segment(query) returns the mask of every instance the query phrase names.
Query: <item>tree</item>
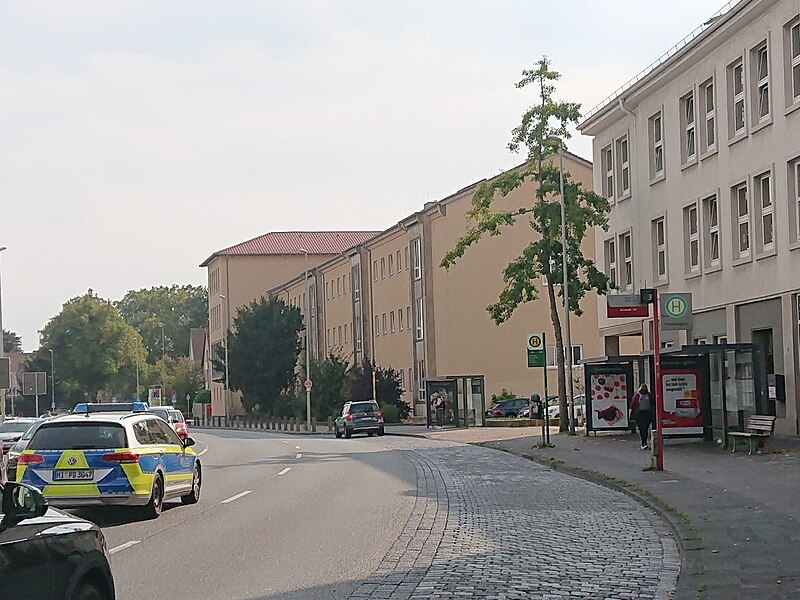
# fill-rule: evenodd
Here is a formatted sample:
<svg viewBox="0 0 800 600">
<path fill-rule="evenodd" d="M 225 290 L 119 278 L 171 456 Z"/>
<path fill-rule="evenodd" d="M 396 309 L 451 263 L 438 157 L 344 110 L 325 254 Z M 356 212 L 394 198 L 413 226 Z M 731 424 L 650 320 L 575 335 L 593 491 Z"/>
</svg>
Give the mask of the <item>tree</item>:
<svg viewBox="0 0 800 600">
<path fill-rule="evenodd" d="M 346 389 L 349 400 L 358 401 L 373 399 L 373 390 L 372 375 L 375 371 L 375 400 L 382 404 L 390 404 L 398 407 L 398 415 L 401 420 L 408 417 L 411 407 L 401 399 L 404 390 L 402 386 L 400 373 L 391 367 L 386 368 L 377 366 L 370 358 L 364 358 L 361 363 L 353 366 L 349 372 Z"/>
<path fill-rule="evenodd" d="M 228 350 L 230 389 L 243 392 L 242 402 L 248 413 L 257 409 L 264 413 L 271 413 L 273 405 L 282 393 L 291 389 L 295 376 L 295 369 L 301 346 L 299 334 L 303 329 L 303 320 L 298 308 L 289 306 L 283 301 L 274 297 L 254 301 L 238 310 L 233 322 L 234 331 L 228 333 Z M 217 370 L 224 372 L 224 350 L 218 347 L 218 355 L 215 360 Z"/>
<path fill-rule="evenodd" d="M 123 298 L 115 303 L 123 318 L 141 335 L 148 350 L 147 360 L 152 364 L 161 358 L 163 353 L 173 356 L 188 356 L 189 334 L 191 328 L 206 327 L 208 318 L 208 299 L 207 290 L 203 287 L 188 285 L 181 286 L 173 285 L 169 287 L 163 286 L 126 292 Z M 159 323 L 164 323 L 164 336 L 166 340 L 166 353 L 162 347 L 162 332 Z"/>
<path fill-rule="evenodd" d="M 338 415 L 345 401 L 345 386 L 348 375 L 348 365 L 347 360 L 331 352 L 324 360 L 312 360 L 310 364 L 311 379 L 315 383 L 311 395 L 313 414 L 319 420 Z"/>
<path fill-rule="evenodd" d="M 171 393 L 175 390 L 177 397 L 176 409 L 186 410 L 186 394 L 191 395 L 190 409 L 192 403 L 198 399 L 198 395 L 204 390 L 204 379 L 202 367 L 199 363 L 194 363 L 184 356 L 175 358 L 168 356 L 163 360 L 159 358 L 155 365 L 148 369 L 147 385 L 165 385 L 164 395 L 162 399 L 162 404 L 171 404 Z M 163 383 L 161 377 L 165 377 Z"/>
<path fill-rule="evenodd" d="M 2 333 L 3 341 L 3 349 L 4 353 L 17 353 L 23 351 L 21 337 L 15 332 L 3 329 Z"/>
<path fill-rule="evenodd" d="M 580 104 L 553 100 L 554 82 L 561 76 L 550 68 L 550 60 L 544 55 L 532 70 L 525 70 L 516 87 L 536 86 L 538 101 L 523 114 L 521 124 L 512 131 L 512 139 L 508 146 L 515 153 L 526 147 L 528 161 L 524 167 L 504 173 L 482 184 L 476 192 L 467 215 L 468 225 L 466 231 L 441 261 L 441 266 L 449 270 L 468 248 L 485 236 L 501 235 L 504 228 L 526 220 L 535 233 L 533 241 L 503 271 L 504 286 L 496 302 L 486 308 L 497 325 L 508 320 L 519 305 L 540 298 L 537 284 L 543 276 L 554 284 L 563 282 L 559 169 L 552 164 L 552 155 L 559 150 L 559 143 L 553 136 L 569 139 L 569 124 L 576 124 L 580 116 Z M 569 310 L 580 317 L 580 302 L 591 289 L 603 295 L 609 290 L 608 277 L 596 268 L 592 260 L 583 256 L 581 246 L 588 229 L 594 227 L 608 228 L 609 202 L 564 174 L 564 192 L 568 253 L 567 275 L 569 295 Z M 560 409 L 562 416 L 568 414 L 567 407 L 564 345 L 558 305 L 563 305 L 563 289 L 555 284 L 546 287 L 549 302 L 550 315 L 555 335 Z M 493 210 L 492 203 L 495 198 L 505 196 L 530 179 L 538 184 L 531 205 L 513 211 Z M 566 419 L 560 422 L 560 431 L 567 431 Z"/>
<path fill-rule="evenodd" d="M 89 290 L 86 294 L 72 299 L 63 305 L 61 312 L 50 320 L 42 330 L 40 348 L 29 360 L 30 367 L 47 372 L 50 370 L 49 349 L 53 349 L 57 362 L 57 399 L 94 399 L 99 391 L 130 396 L 135 389 L 135 379 L 137 355 L 140 369 L 144 368 L 146 353 L 141 337 L 124 321 L 115 307 Z"/>
</svg>

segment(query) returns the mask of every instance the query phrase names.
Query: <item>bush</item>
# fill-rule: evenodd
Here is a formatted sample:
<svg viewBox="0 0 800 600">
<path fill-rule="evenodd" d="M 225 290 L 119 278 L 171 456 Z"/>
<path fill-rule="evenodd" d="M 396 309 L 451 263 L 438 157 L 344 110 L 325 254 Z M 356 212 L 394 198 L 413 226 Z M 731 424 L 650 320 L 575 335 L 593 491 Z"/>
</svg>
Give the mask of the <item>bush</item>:
<svg viewBox="0 0 800 600">
<path fill-rule="evenodd" d="M 400 421 L 399 414 L 399 410 L 397 406 L 393 404 L 384 403 L 380 405 L 383 416 L 384 422 L 388 424 L 397 423 Z"/>
<path fill-rule="evenodd" d="M 491 403 L 494 404 L 504 400 L 512 399 L 516 399 L 516 395 L 513 391 L 503 388 L 499 394 L 492 394 L 491 399 Z"/>
</svg>

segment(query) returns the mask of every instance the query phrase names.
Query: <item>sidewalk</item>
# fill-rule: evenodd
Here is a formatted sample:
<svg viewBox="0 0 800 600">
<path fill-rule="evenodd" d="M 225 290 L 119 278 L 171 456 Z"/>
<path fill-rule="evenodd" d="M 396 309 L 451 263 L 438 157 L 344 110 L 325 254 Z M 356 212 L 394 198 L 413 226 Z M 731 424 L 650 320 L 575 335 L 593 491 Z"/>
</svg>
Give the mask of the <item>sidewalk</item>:
<svg viewBox="0 0 800 600">
<path fill-rule="evenodd" d="M 478 444 L 499 441 L 519 439 L 529 439 L 533 436 L 541 436 L 541 427 L 472 427 L 467 429 L 461 428 L 446 428 L 440 429 L 423 425 L 385 425 L 385 435 L 394 435 L 415 437 L 464 443 Z M 558 427 L 550 427 L 551 436 L 557 435 Z"/>
<path fill-rule="evenodd" d="M 558 435 L 551 438 L 555 448 L 539 449 L 533 446 L 540 440 L 535 437 L 511 439 L 483 444 L 527 457 L 557 469 L 588 478 L 603 479 L 606 485 L 616 486 L 656 508 L 676 530 L 682 545 L 682 565 L 676 597 L 728 600 L 751 598 L 800 598 L 800 558 L 797 551 L 800 538 L 800 446 L 799 440 L 772 439 L 769 452 L 762 455 L 732 454 L 708 443 L 672 441 L 665 444 L 665 472 L 643 471 L 649 463 L 649 455 L 640 449 L 635 435 L 606 435 L 586 438 Z"/>
</svg>

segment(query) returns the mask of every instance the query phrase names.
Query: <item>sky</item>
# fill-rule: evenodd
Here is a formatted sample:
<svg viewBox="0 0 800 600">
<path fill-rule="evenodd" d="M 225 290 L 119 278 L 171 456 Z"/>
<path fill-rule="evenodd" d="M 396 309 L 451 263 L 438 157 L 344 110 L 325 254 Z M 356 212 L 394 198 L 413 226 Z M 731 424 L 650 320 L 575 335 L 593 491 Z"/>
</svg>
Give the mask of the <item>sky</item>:
<svg viewBox="0 0 800 600">
<path fill-rule="evenodd" d="M 207 275 L 198 265 L 214 251 L 272 230 L 385 229 L 422 206 L 522 161 L 505 148 L 521 115 L 534 99 L 530 89 L 515 89 L 520 73 L 546 53 L 562 76 L 555 97 L 581 103 L 585 113 L 721 8 L 724 0 L 559 0 L 329 0 L 127 0 L 4 0 L 0 9 L 0 245 L 9 247 L 1 256 L 3 326 L 20 334 L 26 351 L 38 347 L 40 331 L 67 300 L 91 290 L 114 301 L 128 290 L 175 283 L 205 285 Z M 577 134 L 567 143 L 570 150 L 591 160 L 591 140 Z"/>
</svg>

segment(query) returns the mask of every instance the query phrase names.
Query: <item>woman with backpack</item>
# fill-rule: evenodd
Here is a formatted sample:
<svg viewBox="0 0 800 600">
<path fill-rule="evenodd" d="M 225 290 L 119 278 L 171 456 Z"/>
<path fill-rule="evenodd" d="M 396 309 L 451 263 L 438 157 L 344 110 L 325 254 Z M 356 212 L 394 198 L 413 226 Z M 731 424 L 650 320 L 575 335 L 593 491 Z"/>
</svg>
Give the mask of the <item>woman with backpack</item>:
<svg viewBox="0 0 800 600">
<path fill-rule="evenodd" d="M 649 429 L 653 421 L 653 411 L 654 405 L 653 398 L 645 384 L 642 384 L 639 389 L 634 395 L 631 402 L 631 416 L 635 421 L 638 427 L 641 439 L 641 450 L 648 449 L 648 435 Z"/>
</svg>

